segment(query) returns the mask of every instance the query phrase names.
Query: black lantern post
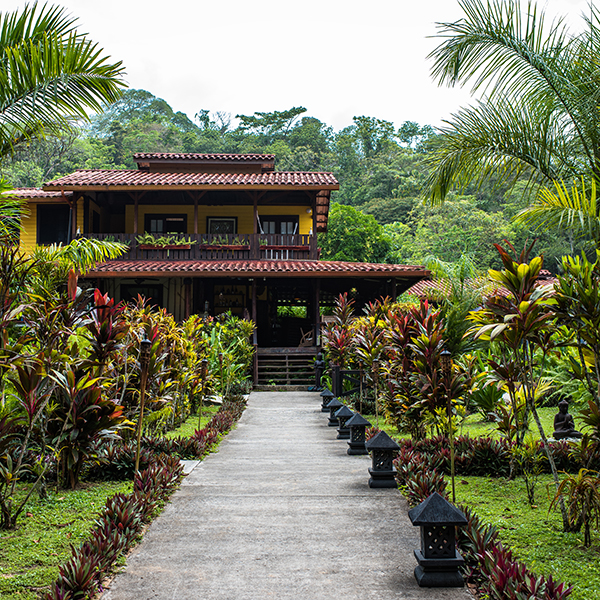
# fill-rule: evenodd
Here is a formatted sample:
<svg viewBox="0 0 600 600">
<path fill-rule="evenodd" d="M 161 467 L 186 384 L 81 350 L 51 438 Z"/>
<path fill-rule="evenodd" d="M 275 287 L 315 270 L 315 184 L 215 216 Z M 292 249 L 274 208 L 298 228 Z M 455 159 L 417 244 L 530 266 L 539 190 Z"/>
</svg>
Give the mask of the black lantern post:
<svg viewBox="0 0 600 600">
<path fill-rule="evenodd" d="M 225 393 L 224 374 L 224 356 L 222 351 L 218 355 L 219 364 L 220 378 L 221 403 L 226 399 L 224 397 Z M 221 313 L 224 314 L 226 313 Z"/>
<path fill-rule="evenodd" d="M 208 360 L 204 358 L 201 362 L 200 374 L 201 380 L 201 394 L 199 408 L 199 414 L 198 429 L 201 429 L 201 424 L 203 408 L 203 404 L 205 393 L 205 389 L 208 373 Z"/>
<path fill-rule="evenodd" d="M 378 417 L 378 411 L 379 413 L 378 404 L 379 378 L 380 362 L 376 358 L 372 363 L 372 375 L 374 386 L 374 397 L 375 405 L 376 423 L 376 427 L 379 428 Z"/>
<path fill-rule="evenodd" d="M 452 421 L 452 405 L 451 382 L 451 371 L 452 367 L 451 354 L 446 348 L 440 354 L 442 372 L 446 394 L 448 427 L 448 437 L 450 449 L 451 476 L 452 498 L 452 502 L 456 502 L 455 491 L 455 463 L 454 440 L 454 435 Z"/>
<path fill-rule="evenodd" d="M 135 467 L 136 473 L 139 469 L 139 465 L 141 438 L 143 417 L 145 402 L 146 389 L 149 364 L 150 360 L 152 343 L 144 333 L 144 338 L 140 343 L 140 350 L 139 359 L 141 371 L 140 380 L 140 409 L 137 426 L 136 446 Z"/>
<path fill-rule="evenodd" d="M 397 483 L 395 478 L 396 470 L 393 465 L 393 461 L 400 448 L 396 442 L 384 431 L 378 431 L 380 432 L 365 443 L 366 449 L 371 453 L 372 461 L 372 467 L 368 469 L 371 476 L 369 480 L 369 487 L 374 488 L 397 488 Z"/>
<path fill-rule="evenodd" d="M 329 427 L 338 427 L 339 425 L 337 418 L 334 414 L 344 405 L 336 398 L 332 398 L 328 404 L 327 403 L 327 408 L 330 412 L 328 424 Z"/>
<path fill-rule="evenodd" d="M 320 394 L 321 398 L 322 396 L 321 412 L 329 412 L 329 408 L 327 408 L 328 403 L 334 398 L 334 395 L 332 391 L 326 388 Z"/>
<path fill-rule="evenodd" d="M 359 391 L 358 410 L 361 414 L 363 411 L 363 405 L 364 383 L 364 365 L 363 361 L 359 359 L 358 363 L 359 377 Z"/>
<path fill-rule="evenodd" d="M 338 431 L 337 439 L 346 439 L 346 440 L 350 438 L 350 431 L 347 426 L 347 422 L 354 414 L 348 407 L 344 405 L 335 413 L 335 417 L 337 418 L 339 426 L 337 431 Z"/>
<path fill-rule="evenodd" d="M 438 493 L 434 492 L 428 498 L 408 512 L 412 524 L 421 528 L 421 549 L 414 551 L 418 564 L 414 572 L 418 585 L 422 587 L 464 587 L 464 582 L 459 570 L 464 561 L 456 548 L 456 526 L 463 526 L 467 524 L 466 516 Z"/>
<path fill-rule="evenodd" d="M 371 426 L 371 423 L 358 413 L 355 413 L 346 423 L 346 427 L 348 427 L 350 431 L 350 435 L 348 443 L 349 448 L 346 452 L 350 455 L 367 455 L 368 452 L 365 446 L 366 434 L 366 428 Z"/>
</svg>

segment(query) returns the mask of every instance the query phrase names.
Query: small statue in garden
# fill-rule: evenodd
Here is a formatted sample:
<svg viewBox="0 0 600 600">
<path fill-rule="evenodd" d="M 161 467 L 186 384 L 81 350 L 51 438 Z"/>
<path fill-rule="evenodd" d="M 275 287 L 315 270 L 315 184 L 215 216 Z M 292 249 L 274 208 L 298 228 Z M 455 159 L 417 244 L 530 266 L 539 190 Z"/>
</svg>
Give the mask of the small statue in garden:
<svg viewBox="0 0 600 600">
<path fill-rule="evenodd" d="M 321 380 L 325 366 L 325 361 L 323 360 L 323 356 L 322 352 L 318 352 L 318 353 L 314 362 L 315 376 L 315 387 L 314 391 L 318 391 L 322 390 Z"/>
<path fill-rule="evenodd" d="M 554 421 L 554 431 L 553 436 L 555 439 L 576 438 L 581 438 L 582 434 L 575 430 L 573 417 L 568 412 L 568 402 L 562 399 L 559 403 L 559 411 L 556 415 Z"/>
</svg>

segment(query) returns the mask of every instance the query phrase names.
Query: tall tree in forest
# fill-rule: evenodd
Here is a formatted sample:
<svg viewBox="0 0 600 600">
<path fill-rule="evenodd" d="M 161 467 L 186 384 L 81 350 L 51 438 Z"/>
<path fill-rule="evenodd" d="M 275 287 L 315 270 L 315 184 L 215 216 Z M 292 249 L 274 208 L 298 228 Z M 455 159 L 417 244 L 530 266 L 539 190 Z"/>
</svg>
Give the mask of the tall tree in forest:
<svg viewBox="0 0 600 600">
<path fill-rule="evenodd" d="M 329 217 L 328 230 L 326 234 L 319 234 L 319 245 L 322 250 L 322 260 L 338 260 L 356 262 L 384 262 L 391 248 L 391 241 L 372 215 L 365 215 L 354 207 L 333 203 L 330 210 Z"/>
<path fill-rule="evenodd" d="M 11 153 L 20 142 L 47 134 L 59 133 L 69 129 L 74 119 L 88 119 L 88 110 L 101 110 L 102 104 L 116 101 L 124 87 L 122 62 L 111 63 L 98 45 L 76 30 L 76 19 L 70 16 L 66 9 L 44 4 L 41 8 L 35 3 L 25 5 L 24 10 L 0 14 L 0 157 Z"/>
<path fill-rule="evenodd" d="M 439 35 L 444 40 L 430 55 L 434 62 L 432 72 L 440 84 L 461 85 L 472 82 L 474 92 L 484 92 L 477 106 L 461 109 L 443 129 L 431 162 L 432 170 L 425 192 L 434 201 L 442 201 L 453 186 L 463 187 L 471 182 L 482 183 L 486 178 L 495 177 L 500 182 L 509 182 L 524 173 L 545 184 L 573 177 L 600 177 L 600 116 L 599 105 L 600 71 L 597 67 L 600 50 L 599 10 L 590 3 L 589 16 L 584 16 L 585 29 L 580 33 L 572 35 L 560 19 L 548 25 L 543 11 L 531 0 L 525 4 L 518 0 L 458 0 L 466 16 L 457 22 L 439 24 Z"/>
</svg>

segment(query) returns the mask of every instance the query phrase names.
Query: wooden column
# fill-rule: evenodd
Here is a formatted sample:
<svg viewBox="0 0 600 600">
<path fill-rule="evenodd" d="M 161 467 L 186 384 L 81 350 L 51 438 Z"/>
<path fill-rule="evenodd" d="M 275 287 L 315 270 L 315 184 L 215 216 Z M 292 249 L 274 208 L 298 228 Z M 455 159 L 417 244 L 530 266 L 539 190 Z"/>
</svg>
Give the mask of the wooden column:
<svg viewBox="0 0 600 600">
<path fill-rule="evenodd" d="M 251 305 L 252 313 L 252 320 L 255 324 L 255 328 L 253 334 L 253 344 L 257 346 L 257 331 L 256 327 L 257 323 L 256 324 L 257 318 L 257 283 L 255 277 L 252 281 L 252 307 Z"/>
<path fill-rule="evenodd" d="M 258 226 L 258 195 L 256 192 L 253 196 L 253 207 L 254 223 L 253 230 L 254 234 L 258 234 L 259 233 Z"/>
<path fill-rule="evenodd" d="M 253 362 L 253 379 L 254 385 L 258 385 L 258 357 L 257 352 L 258 348 L 257 339 L 257 288 L 256 277 L 252 281 L 252 320 L 255 326 L 253 334 L 253 345 L 254 349 Z"/>
<path fill-rule="evenodd" d="M 391 284 L 392 286 L 391 294 L 392 300 L 393 301 L 395 302 L 397 298 L 397 282 L 395 276 L 392 280 Z"/>
<path fill-rule="evenodd" d="M 77 236 L 77 232 L 78 210 L 78 201 L 75 197 L 72 202 L 71 209 L 72 213 L 71 224 L 71 239 L 75 239 Z"/>
<path fill-rule="evenodd" d="M 312 237 L 310 241 L 310 258 L 314 260 L 318 260 L 317 228 L 317 209 L 316 194 L 313 194 L 312 199 Z"/>
<path fill-rule="evenodd" d="M 194 212 L 193 216 L 194 222 L 194 233 L 196 236 L 199 232 L 198 211 L 199 201 L 207 191 L 189 191 L 188 189 L 187 193 L 192 199 L 194 203 Z"/>
<path fill-rule="evenodd" d="M 315 339 L 315 347 L 320 349 L 321 343 L 320 310 L 320 279 L 313 279 L 313 319 L 315 330 L 314 341 Z"/>
<path fill-rule="evenodd" d="M 139 196 L 136 192 L 134 195 L 134 235 L 138 235 L 138 204 Z"/>
<path fill-rule="evenodd" d="M 185 278 L 183 282 L 184 284 L 184 319 L 186 320 L 190 317 L 191 313 L 192 291 L 192 282 L 191 278 Z"/>
</svg>

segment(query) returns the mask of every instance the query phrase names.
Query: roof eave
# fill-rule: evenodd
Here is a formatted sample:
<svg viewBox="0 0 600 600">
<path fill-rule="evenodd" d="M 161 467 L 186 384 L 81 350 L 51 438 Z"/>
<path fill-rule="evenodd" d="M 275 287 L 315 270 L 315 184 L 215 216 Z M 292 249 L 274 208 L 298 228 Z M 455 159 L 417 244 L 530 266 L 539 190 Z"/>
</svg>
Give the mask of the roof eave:
<svg viewBox="0 0 600 600">
<path fill-rule="evenodd" d="M 105 184 L 107 185 L 65 185 L 55 186 L 43 185 L 42 191 L 105 191 L 153 191 L 160 190 L 179 191 L 240 190 L 259 190 L 300 191 L 304 190 L 317 191 L 325 190 L 332 191 L 339 190 L 339 185 L 328 184 L 302 185 L 282 185 L 270 184 L 256 185 L 242 184 L 238 185 L 234 184 L 202 185 L 136 185 L 130 186 Z"/>
</svg>

